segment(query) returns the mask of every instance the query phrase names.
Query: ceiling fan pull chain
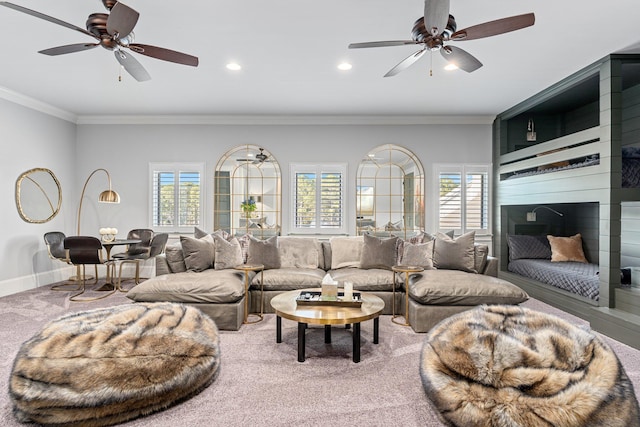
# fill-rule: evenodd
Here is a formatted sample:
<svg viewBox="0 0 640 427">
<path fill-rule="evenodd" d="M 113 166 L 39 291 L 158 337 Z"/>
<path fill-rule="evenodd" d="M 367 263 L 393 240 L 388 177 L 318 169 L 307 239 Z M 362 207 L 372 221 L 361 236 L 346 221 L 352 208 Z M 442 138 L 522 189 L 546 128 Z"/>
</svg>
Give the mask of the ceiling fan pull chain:
<svg viewBox="0 0 640 427">
<path fill-rule="evenodd" d="M 118 81 L 121 82 L 122 80 L 122 71 L 124 67 L 121 65 L 119 68 L 119 72 Z"/>
<path fill-rule="evenodd" d="M 433 51 L 430 51 L 430 63 L 429 76 L 432 77 L 433 75 Z"/>
</svg>

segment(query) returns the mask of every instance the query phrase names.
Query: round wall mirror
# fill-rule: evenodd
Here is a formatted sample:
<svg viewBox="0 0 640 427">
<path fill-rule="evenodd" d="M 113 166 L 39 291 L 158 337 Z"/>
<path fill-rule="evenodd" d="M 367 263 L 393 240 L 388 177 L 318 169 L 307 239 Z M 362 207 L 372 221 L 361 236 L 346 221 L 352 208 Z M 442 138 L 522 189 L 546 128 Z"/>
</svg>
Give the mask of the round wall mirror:
<svg viewBox="0 0 640 427">
<path fill-rule="evenodd" d="M 18 213 L 23 220 L 29 223 L 44 223 L 49 221 L 57 215 L 61 207 L 62 199 L 62 191 L 59 181 L 51 170 L 44 168 L 35 168 L 22 173 L 16 181 L 15 197 Z"/>
<path fill-rule="evenodd" d="M 413 153 L 402 147 L 391 144 L 386 144 L 370 151 L 360 163 L 357 174 L 356 203 L 356 215 L 357 235 L 367 233 L 382 237 L 394 235 L 406 238 L 411 235 L 424 230 L 424 172 L 421 162 Z"/>
</svg>

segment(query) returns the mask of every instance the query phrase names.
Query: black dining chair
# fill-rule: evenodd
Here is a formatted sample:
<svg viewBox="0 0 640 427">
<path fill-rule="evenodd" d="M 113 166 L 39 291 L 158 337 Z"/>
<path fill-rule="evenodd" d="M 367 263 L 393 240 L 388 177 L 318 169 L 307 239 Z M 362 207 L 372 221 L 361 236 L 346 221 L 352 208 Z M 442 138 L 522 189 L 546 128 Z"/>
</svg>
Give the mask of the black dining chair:
<svg viewBox="0 0 640 427">
<path fill-rule="evenodd" d="M 151 240 L 149 252 L 135 254 L 131 254 L 125 257 L 121 256 L 116 258 L 114 254 L 114 260 L 120 262 L 118 279 L 118 288 L 123 292 L 128 292 L 121 287 L 122 278 L 122 268 L 125 263 L 135 263 L 135 275 L 134 280 L 136 285 L 140 283 L 140 263 L 150 259 L 152 259 L 164 252 L 168 239 L 168 233 L 159 233 L 154 235 Z"/>
<path fill-rule="evenodd" d="M 112 268 L 113 261 L 104 260 L 102 251 L 103 247 L 99 239 L 91 236 L 71 236 L 64 239 L 64 247 L 68 252 L 71 264 L 82 267 L 82 271 L 80 277 L 80 291 L 70 297 L 70 301 L 79 302 L 83 302 L 92 301 L 104 298 L 116 292 L 116 288 L 97 297 L 87 298 L 77 298 L 86 292 L 86 265 L 94 265 L 96 269 L 96 278 L 95 282 L 97 283 L 97 265 L 104 265 L 108 268 Z"/>
<path fill-rule="evenodd" d="M 67 236 L 62 232 L 54 231 L 52 232 L 48 232 L 44 234 L 44 240 L 46 245 L 49 258 L 55 260 L 71 265 L 68 252 L 64 246 L 64 240 Z M 76 291 L 81 289 L 81 286 L 79 282 L 80 278 L 76 275 L 69 278 L 70 281 L 77 282 L 75 283 L 66 283 L 52 286 L 51 289 L 57 291 Z M 97 265 L 95 271 L 95 277 L 97 277 Z"/>
</svg>

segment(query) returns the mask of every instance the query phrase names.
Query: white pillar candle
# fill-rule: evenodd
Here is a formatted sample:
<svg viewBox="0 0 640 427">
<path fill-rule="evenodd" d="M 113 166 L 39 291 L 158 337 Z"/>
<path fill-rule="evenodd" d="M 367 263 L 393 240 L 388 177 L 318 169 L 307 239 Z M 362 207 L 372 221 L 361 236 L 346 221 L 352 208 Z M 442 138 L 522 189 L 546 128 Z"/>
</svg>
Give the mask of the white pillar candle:
<svg viewBox="0 0 640 427">
<path fill-rule="evenodd" d="M 344 282 L 344 300 L 349 301 L 353 300 L 353 283 L 351 282 Z"/>
</svg>

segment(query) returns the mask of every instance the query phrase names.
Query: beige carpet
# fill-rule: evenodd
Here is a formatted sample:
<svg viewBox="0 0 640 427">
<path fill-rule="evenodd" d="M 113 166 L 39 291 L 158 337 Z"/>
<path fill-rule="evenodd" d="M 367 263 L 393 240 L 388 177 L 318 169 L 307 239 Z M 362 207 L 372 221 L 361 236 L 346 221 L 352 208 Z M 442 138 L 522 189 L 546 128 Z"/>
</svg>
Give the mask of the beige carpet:
<svg viewBox="0 0 640 427">
<path fill-rule="evenodd" d="M 297 363 L 297 328 L 294 322 L 283 320 L 283 343 L 277 344 L 275 338 L 275 316 L 268 314 L 263 322 L 244 326 L 237 332 L 222 331 L 220 337 L 222 361 L 219 376 L 212 385 L 190 400 L 168 410 L 124 424 L 128 426 L 209 426 L 214 425 L 237 426 L 323 426 L 346 425 L 377 426 L 441 426 L 432 410 L 423 390 L 419 373 L 419 357 L 425 335 L 392 323 L 389 316 L 382 316 L 380 322 L 380 344 L 372 344 L 372 321 L 362 323 L 362 345 L 361 362 L 355 365 L 351 359 L 351 333 L 340 328 L 333 331 L 333 344 L 325 344 L 323 328 L 311 328 L 308 332 L 305 363 Z M 47 286 L 18 294 L 0 298 L 0 370 L 0 426 L 21 426 L 13 417 L 7 382 L 13 360 L 22 342 L 31 337 L 48 321 L 70 311 L 76 311 L 130 302 L 122 293 L 94 303 L 69 303 L 65 292 L 51 292 Z M 640 351 L 607 339 L 620 359 L 638 394 L 640 389 Z M 532 299 L 523 306 L 553 313 L 573 322 L 585 324 L 580 320 Z"/>
</svg>

